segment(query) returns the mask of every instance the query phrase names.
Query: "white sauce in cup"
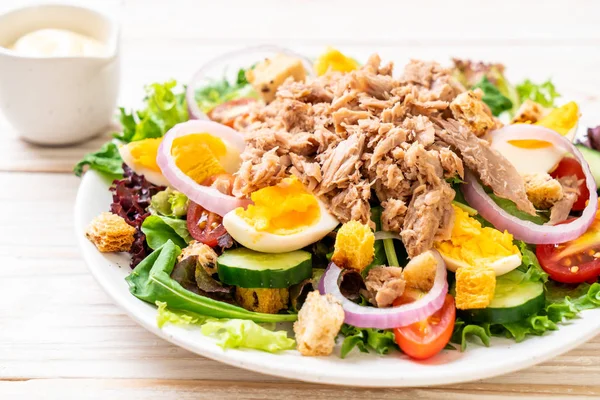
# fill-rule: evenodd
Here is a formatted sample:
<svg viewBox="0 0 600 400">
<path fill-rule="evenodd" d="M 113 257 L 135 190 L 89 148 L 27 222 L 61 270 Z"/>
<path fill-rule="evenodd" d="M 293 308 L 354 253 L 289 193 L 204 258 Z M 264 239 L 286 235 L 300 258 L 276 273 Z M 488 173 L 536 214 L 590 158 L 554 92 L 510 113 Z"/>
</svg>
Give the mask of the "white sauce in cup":
<svg viewBox="0 0 600 400">
<path fill-rule="evenodd" d="M 10 48 L 21 55 L 31 57 L 103 57 L 108 55 L 108 50 L 105 44 L 94 38 L 71 31 L 63 29 L 39 29 L 21 36 Z"/>
</svg>

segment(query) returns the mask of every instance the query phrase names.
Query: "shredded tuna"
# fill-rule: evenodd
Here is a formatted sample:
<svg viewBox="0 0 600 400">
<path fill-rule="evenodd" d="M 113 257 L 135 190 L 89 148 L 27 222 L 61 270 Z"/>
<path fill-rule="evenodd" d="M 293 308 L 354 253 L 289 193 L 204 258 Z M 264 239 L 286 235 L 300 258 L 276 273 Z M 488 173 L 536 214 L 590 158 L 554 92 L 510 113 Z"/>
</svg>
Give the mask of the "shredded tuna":
<svg viewBox="0 0 600 400">
<path fill-rule="evenodd" d="M 406 283 L 402 274 L 402 268 L 398 267 L 378 266 L 369 270 L 369 272 L 365 280 L 366 289 L 361 292 L 366 295 L 370 302 L 378 307 L 390 307 L 394 301 L 404 293 Z"/>
<path fill-rule="evenodd" d="M 559 182 L 563 190 L 563 197 L 554 204 L 551 209 L 549 224 L 554 225 L 567 219 L 571 210 L 579 195 L 579 190 L 578 188 L 581 181 L 578 181 L 576 176 L 568 176 L 557 179 Z"/>
<path fill-rule="evenodd" d="M 273 101 L 254 110 L 236 126 L 242 129 L 246 142 L 241 168 L 236 174 L 233 194 L 248 197 L 255 190 L 275 184 L 290 174 L 298 176 L 308 190 L 317 195 L 340 222 L 355 220 L 372 225 L 370 205 L 372 192 L 383 207 L 382 220 L 383 229 L 400 233 L 408 253 L 412 257 L 430 249 L 434 241 L 449 238 L 454 219 L 451 203 L 455 193 L 445 179 L 457 176 L 463 179 L 465 166 L 472 169 L 497 195 L 514 201 L 520 209 L 533 214 L 533 206 L 526 197 L 523 180 L 505 158 L 490 149 L 487 143 L 476 136 L 497 124 L 490 116 L 478 93 L 467 92 L 448 70 L 436 63 L 414 60 L 407 65 L 399 78 L 393 78 L 392 64 L 382 65 L 379 56 L 373 54 L 362 68 L 348 73 L 332 72 L 303 82 L 287 81 L 280 86 Z"/>
</svg>

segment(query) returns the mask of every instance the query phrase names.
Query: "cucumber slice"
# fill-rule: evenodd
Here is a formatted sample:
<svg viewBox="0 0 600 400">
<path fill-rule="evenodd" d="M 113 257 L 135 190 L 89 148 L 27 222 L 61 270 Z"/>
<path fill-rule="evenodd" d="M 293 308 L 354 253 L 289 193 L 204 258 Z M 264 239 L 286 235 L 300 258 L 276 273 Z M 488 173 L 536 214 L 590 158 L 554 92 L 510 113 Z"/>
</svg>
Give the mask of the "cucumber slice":
<svg viewBox="0 0 600 400">
<path fill-rule="evenodd" d="M 519 321 L 541 310 L 545 304 L 544 286 L 542 282 L 536 282 L 522 281 L 523 273 L 517 270 L 514 270 L 504 275 L 497 277 L 496 286 L 493 300 L 487 308 L 479 309 L 465 310 L 461 312 L 465 319 L 476 322 L 507 323 Z"/>
<path fill-rule="evenodd" d="M 258 252 L 244 248 L 223 251 L 222 255 L 217 258 L 217 265 L 219 278 L 223 283 L 244 288 L 287 288 L 312 276 L 312 254 L 301 250 L 275 254 Z"/>
<path fill-rule="evenodd" d="M 592 174 L 596 183 L 596 185 L 600 186 L 600 152 L 580 144 L 574 145 L 579 149 L 587 163 L 588 163 Z"/>
</svg>

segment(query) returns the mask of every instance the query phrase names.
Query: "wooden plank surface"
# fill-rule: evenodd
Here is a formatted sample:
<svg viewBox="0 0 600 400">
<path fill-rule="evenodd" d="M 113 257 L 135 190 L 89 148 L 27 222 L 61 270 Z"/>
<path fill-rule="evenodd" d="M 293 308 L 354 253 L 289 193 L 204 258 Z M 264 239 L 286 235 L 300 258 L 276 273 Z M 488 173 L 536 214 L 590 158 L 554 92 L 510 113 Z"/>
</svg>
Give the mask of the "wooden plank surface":
<svg viewBox="0 0 600 400">
<path fill-rule="evenodd" d="M 225 365 L 200 357 L 166 342 L 145 331 L 120 311 L 97 285 L 81 259 L 73 231 L 73 205 L 79 181 L 70 174 L 73 164 L 85 153 L 99 147 L 111 131 L 87 143 L 65 148 L 45 148 L 21 142 L 6 120 L 0 119 L 0 208 L 3 212 L 0 234 L 0 398 L 147 398 L 237 398 L 333 398 L 494 399 L 518 397 L 551 398 L 600 398 L 600 337 L 548 362 L 526 370 L 478 382 L 434 388 L 396 389 L 363 389 L 337 388 L 279 379 Z M 556 1 L 539 2 L 505 1 L 500 9 L 496 3 L 464 0 L 451 2 L 379 2 L 371 9 L 362 1 L 263 1 L 126 0 L 111 2 L 123 20 L 123 82 L 119 103 L 130 107 L 140 103 L 145 83 L 174 77 L 184 82 L 202 62 L 223 52 L 246 45 L 264 43 L 287 45 L 314 56 L 329 43 L 361 57 L 373 51 L 400 62 L 412 58 L 435 58 L 443 61 L 455 56 L 499 60 L 509 65 L 509 76 L 517 78 L 551 74 L 566 96 L 581 98 L 587 119 L 600 121 L 600 109 L 597 102 L 600 91 L 600 30 L 597 23 L 600 3 L 589 1 L 562 2 Z M 20 1 L 4 1 L 0 7 L 18 5 Z"/>
</svg>

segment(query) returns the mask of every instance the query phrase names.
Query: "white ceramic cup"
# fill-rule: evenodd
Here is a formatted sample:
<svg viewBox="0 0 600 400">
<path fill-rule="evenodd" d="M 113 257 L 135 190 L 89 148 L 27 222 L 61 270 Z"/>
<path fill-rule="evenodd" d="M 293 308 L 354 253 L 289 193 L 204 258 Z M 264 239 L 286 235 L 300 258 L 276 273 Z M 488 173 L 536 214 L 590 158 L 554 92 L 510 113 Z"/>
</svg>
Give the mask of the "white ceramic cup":
<svg viewBox="0 0 600 400">
<path fill-rule="evenodd" d="M 119 26 L 115 19 L 96 11 L 78 6 L 46 4 L 19 9 L 0 15 L 0 109 L 22 138 L 33 143 L 47 145 L 63 145 L 84 141 L 106 130 L 112 121 L 117 100 L 120 77 L 119 52 Z M 39 58 L 23 56 L 7 48 L 23 35 L 43 28 L 65 29 L 95 38 L 105 44 L 109 50 L 105 57 L 55 57 Z"/>
</svg>

